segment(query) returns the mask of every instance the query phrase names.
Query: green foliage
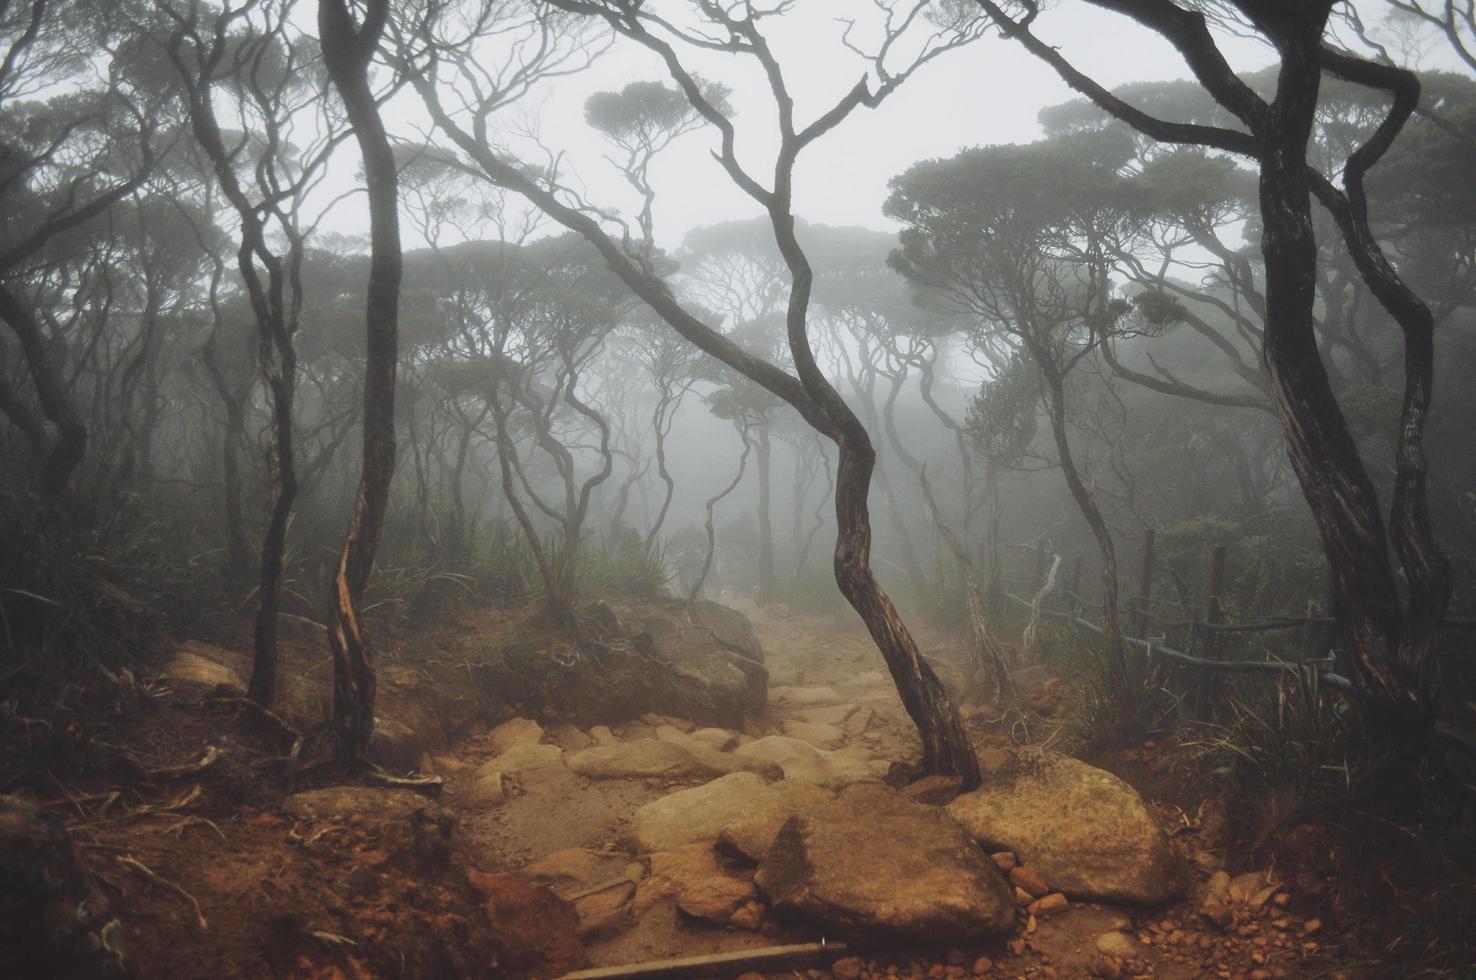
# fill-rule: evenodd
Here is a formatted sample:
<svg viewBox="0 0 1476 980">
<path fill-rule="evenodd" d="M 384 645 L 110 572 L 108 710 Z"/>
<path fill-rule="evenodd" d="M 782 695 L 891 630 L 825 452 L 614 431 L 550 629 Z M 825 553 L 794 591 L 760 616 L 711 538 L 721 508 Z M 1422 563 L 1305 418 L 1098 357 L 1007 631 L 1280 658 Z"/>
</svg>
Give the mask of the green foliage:
<svg viewBox="0 0 1476 980">
<path fill-rule="evenodd" d="M 194 541 L 153 520 L 136 500 L 126 500 L 119 509 L 105 513 L 75 509 L 63 513 L 60 505 L 46 503 L 8 479 L 0 484 L 0 661 L 41 671 L 64 670 L 83 664 L 123 667 L 150 651 L 161 638 L 166 625 L 189 629 L 203 610 L 218 601 L 209 567 L 212 555 L 190 549 Z"/>
</svg>

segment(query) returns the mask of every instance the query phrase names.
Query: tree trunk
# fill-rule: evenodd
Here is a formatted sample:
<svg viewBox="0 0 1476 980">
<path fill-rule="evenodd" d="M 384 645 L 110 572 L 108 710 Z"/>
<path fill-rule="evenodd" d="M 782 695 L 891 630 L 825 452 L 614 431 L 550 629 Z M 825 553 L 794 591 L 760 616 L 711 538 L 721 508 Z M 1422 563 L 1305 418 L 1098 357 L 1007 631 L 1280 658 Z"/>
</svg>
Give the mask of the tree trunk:
<svg viewBox="0 0 1476 980">
<path fill-rule="evenodd" d="M 757 516 L 759 542 L 758 555 L 756 602 L 760 607 L 774 600 L 774 547 L 771 514 L 771 473 L 772 451 L 769 422 L 765 421 L 757 426 L 756 456 L 758 487 Z"/>
<path fill-rule="evenodd" d="M 394 400 L 398 341 L 398 312 L 402 264 L 398 219 L 398 177 L 395 161 L 369 81 L 368 69 L 388 17 L 388 0 L 366 0 L 364 24 L 356 28 L 345 0 L 319 0 L 319 36 L 327 71 L 343 102 L 361 152 L 368 194 L 371 231 L 370 272 L 366 296 L 366 356 L 364 382 L 363 458 L 353 517 L 343 544 L 333 584 L 328 637 L 334 660 L 333 726 L 342 758 L 354 764 L 365 759 L 374 723 L 375 675 L 360 616 L 361 602 L 381 536 L 395 464 Z"/>
<path fill-rule="evenodd" d="M 46 497 L 58 502 L 65 494 L 85 452 L 88 433 L 85 425 L 77 414 L 49 356 L 43 330 L 33 310 L 5 285 L 0 283 L 0 318 L 9 324 L 19 340 L 42 413 L 57 429 L 57 435 L 44 456 L 41 469 L 41 490 Z"/>
<path fill-rule="evenodd" d="M 1046 385 L 1051 425 L 1061 467 L 1070 491 L 1098 544 L 1102 563 L 1104 650 L 1114 681 L 1120 688 L 1124 688 L 1128 680 L 1126 651 L 1120 622 L 1118 600 L 1119 578 L 1115 549 L 1107 523 L 1080 475 L 1070 448 L 1066 422 L 1064 381 L 1042 358 L 1045 354 L 1032 347 Z"/>
</svg>

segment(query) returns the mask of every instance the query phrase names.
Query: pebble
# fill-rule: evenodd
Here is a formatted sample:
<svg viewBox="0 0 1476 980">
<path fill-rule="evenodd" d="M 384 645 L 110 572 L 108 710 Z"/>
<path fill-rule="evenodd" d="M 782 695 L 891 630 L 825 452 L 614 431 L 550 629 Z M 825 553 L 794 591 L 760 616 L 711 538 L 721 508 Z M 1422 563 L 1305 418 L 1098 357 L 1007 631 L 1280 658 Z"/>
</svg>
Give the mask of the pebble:
<svg viewBox="0 0 1476 980">
<path fill-rule="evenodd" d="M 1302 927 L 1303 934 L 1310 935 L 1320 930 L 1323 924 L 1320 919 L 1315 918 L 1306 921 Z"/>
<path fill-rule="evenodd" d="M 858 957 L 847 957 L 837 960 L 831 964 L 831 975 L 838 980 L 859 980 L 863 971 L 863 961 Z"/>
<path fill-rule="evenodd" d="M 992 960 L 986 956 L 980 956 L 974 963 L 972 969 L 973 973 L 978 974 L 987 974 L 992 970 L 994 965 Z"/>
</svg>

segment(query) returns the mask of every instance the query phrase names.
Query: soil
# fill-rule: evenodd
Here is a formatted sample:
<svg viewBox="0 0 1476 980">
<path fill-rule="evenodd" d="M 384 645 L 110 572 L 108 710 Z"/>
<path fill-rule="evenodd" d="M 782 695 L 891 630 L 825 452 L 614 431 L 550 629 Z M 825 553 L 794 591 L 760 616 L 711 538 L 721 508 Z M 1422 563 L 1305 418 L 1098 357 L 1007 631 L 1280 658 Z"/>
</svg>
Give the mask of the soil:
<svg viewBox="0 0 1476 980">
<path fill-rule="evenodd" d="M 494 754 L 487 733 L 515 713 L 538 718 L 546 727 L 616 722 L 615 735 L 641 735 L 643 696 L 633 680 L 626 700 L 578 697 L 563 705 L 540 667 L 523 672 L 511 698 L 501 698 L 466 650 L 522 644 L 510 661 L 539 662 L 528 618 L 516 612 L 461 613 L 408 643 L 388 642 L 380 652 L 385 714 L 410 720 L 423 740 L 423 764 L 446 781 L 441 797 L 416 806 L 410 819 L 384 811 L 301 820 L 282 813 L 289 792 L 343 780 L 327 769 L 287 779 L 287 738 L 277 727 L 234 702 L 144 676 L 64 694 L 46 717 L 7 716 L 0 759 L 6 792 L 25 791 L 63 820 L 122 921 L 127 956 L 140 978 L 554 976 L 582 965 L 607 965 L 820 940 L 813 930 L 766 918 L 756 930 L 717 927 L 686 918 L 672 903 L 658 903 L 625 930 L 578 942 L 567 904 L 509 874 L 552 853 L 577 846 L 609 855 L 613 864 L 640 866 L 624 834 L 635 808 L 683 784 L 629 779 L 589 780 L 566 771 L 522 782 L 501 806 L 477 805 L 469 794 L 475 769 Z M 1259 910 L 1241 909 L 1215 925 L 1192 897 L 1151 911 L 1077 903 L 1050 917 L 1021 914 L 1022 931 L 1013 938 L 958 949 L 871 948 L 837 964 L 778 976 L 1229 977 L 1392 976 L 1367 958 L 1324 911 L 1332 866 L 1279 875 L 1285 886 Z M 916 736 L 868 638 L 859 625 L 749 607 L 767 655 L 771 696 L 768 712 L 747 722 L 742 733 L 758 738 L 813 713 L 817 687 L 834 691 L 831 705 L 872 713 L 871 722 L 846 741 L 895 766 L 898 782 L 921 755 Z M 1214 872 L 1263 870 L 1262 855 L 1230 851 L 1229 817 L 1211 785 L 1192 777 L 1167 746 L 1146 742 L 1114 747 L 1089 760 L 1120 775 L 1145 795 L 1203 882 Z M 966 722 L 985 755 L 1025 745 L 1060 745 L 1071 694 L 1048 670 L 1030 669 L 1026 710 L 1000 717 L 987 705 L 965 704 Z M 325 660 L 314 631 L 291 634 L 283 669 L 321 678 Z M 923 633 L 922 647 L 946 676 L 959 681 L 954 638 Z M 1117 931 L 1129 937 L 1131 955 L 1104 955 L 1097 938 Z M 198 772 L 157 773 L 198 760 L 207 745 L 219 749 L 219 760 Z"/>
</svg>

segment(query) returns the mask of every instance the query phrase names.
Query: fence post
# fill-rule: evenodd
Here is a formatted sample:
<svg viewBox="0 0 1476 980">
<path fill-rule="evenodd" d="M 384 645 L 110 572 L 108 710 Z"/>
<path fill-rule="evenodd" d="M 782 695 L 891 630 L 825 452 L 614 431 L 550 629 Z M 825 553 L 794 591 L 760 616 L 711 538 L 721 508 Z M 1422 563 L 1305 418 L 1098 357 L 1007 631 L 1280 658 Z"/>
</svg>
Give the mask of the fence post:
<svg viewBox="0 0 1476 980">
<path fill-rule="evenodd" d="M 1044 586 L 1045 575 L 1046 547 L 1043 538 L 1036 544 L 1036 561 L 1030 585 L 1030 598 L 1034 596 Z"/>
<path fill-rule="evenodd" d="M 1073 569 L 1070 586 L 1071 598 L 1071 610 L 1074 615 L 1081 615 L 1082 611 L 1080 607 L 1081 582 L 1083 559 L 1079 553 L 1075 558 L 1073 564 Z"/>
<path fill-rule="evenodd" d="M 1131 630 L 1133 635 L 1141 637 L 1146 635 L 1154 569 L 1154 543 L 1155 531 L 1151 527 L 1145 529 L 1138 595 L 1134 605 Z"/>
<path fill-rule="evenodd" d="M 1213 547 L 1209 577 L 1208 594 L 1206 605 L 1206 621 L 1210 623 L 1221 623 L 1224 619 L 1224 608 L 1222 596 L 1227 550 L 1223 544 Z"/>
</svg>

